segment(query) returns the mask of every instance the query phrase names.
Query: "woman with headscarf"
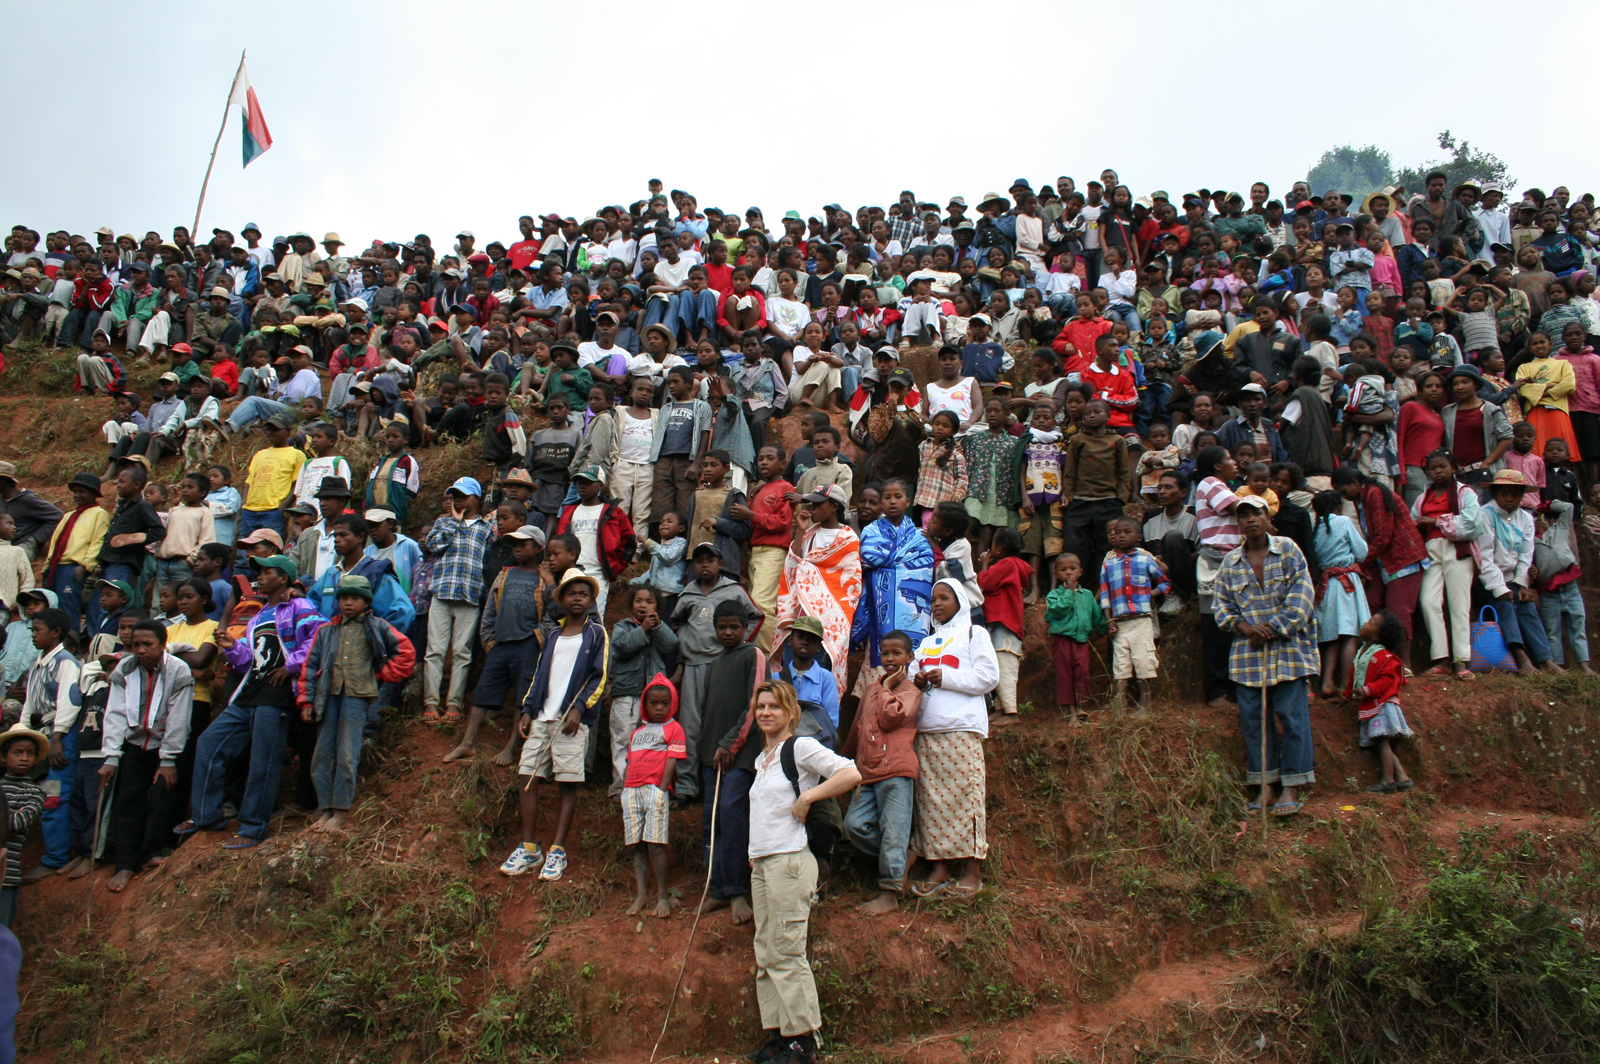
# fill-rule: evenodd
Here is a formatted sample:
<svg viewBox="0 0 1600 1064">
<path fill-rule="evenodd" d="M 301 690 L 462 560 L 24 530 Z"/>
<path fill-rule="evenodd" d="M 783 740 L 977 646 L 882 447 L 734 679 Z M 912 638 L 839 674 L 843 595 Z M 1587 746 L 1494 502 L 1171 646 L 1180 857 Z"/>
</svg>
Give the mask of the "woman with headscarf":
<svg viewBox="0 0 1600 1064">
<path fill-rule="evenodd" d="M 860 543 L 853 529 L 842 523 L 844 504 L 829 496 L 809 505 L 809 522 L 803 509 L 796 525 L 796 533 L 785 559 L 778 589 L 776 631 L 772 652 L 774 660 L 782 661 L 781 647 L 796 619 L 803 616 L 818 619 L 823 625 L 823 645 L 842 694 L 845 690 L 847 659 L 852 627 L 863 591 Z"/>
<path fill-rule="evenodd" d="M 913 682 L 923 691 L 915 741 L 919 770 L 914 799 L 917 821 L 912 848 L 934 865 L 929 877 L 912 888 L 919 898 L 941 893 L 972 895 L 982 888 L 982 862 L 987 854 L 985 740 L 988 734 L 988 714 L 985 697 L 999 682 L 999 663 L 986 629 L 971 622 L 971 604 L 962 585 L 954 579 L 941 579 L 933 586 L 931 611 L 936 628 L 920 641 L 915 654 Z M 963 860 L 965 868 L 959 881 L 953 879 L 950 862 Z"/>
</svg>

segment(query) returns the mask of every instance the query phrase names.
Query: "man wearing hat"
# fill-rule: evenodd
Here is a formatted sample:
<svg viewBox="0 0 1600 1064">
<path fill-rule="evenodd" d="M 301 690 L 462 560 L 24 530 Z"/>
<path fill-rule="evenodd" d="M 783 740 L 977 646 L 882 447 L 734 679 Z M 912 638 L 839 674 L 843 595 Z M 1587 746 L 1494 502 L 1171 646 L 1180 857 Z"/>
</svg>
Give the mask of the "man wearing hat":
<svg viewBox="0 0 1600 1064">
<path fill-rule="evenodd" d="M 316 249 L 314 240 L 306 232 L 296 232 L 289 236 L 290 253 L 284 256 L 277 266 L 277 275 L 291 294 L 299 294 L 303 289 L 305 279 L 312 273 L 312 266 L 324 257 Z"/>
<path fill-rule="evenodd" d="M 1227 672 L 1235 684 L 1247 763 L 1246 783 L 1260 788 L 1249 809 L 1255 814 L 1267 803 L 1275 816 L 1288 817 L 1300 811 L 1299 787 L 1315 783 L 1308 680 L 1319 672 L 1315 617 L 1315 589 L 1305 557 L 1293 540 L 1271 534 L 1271 519 L 1264 498 L 1241 496 L 1236 511 L 1243 542 L 1224 557 L 1214 585 L 1214 619 L 1219 628 L 1233 636 Z M 1268 746 L 1262 751 L 1262 714 L 1270 712 Z"/>
<path fill-rule="evenodd" d="M 348 479 L 337 476 L 327 476 L 321 480 L 315 491 L 315 510 L 318 520 L 303 531 L 295 543 L 290 555 L 294 560 L 306 586 L 321 577 L 324 571 L 335 564 L 339 554 L 335 542 L 333 523 L 335 519 L 350 512 L 349 506 L 351 495 Z"/>
<path fill-rule="evenodd" d="M 106 538 L 109 516 L 100 503 L 103 491 L 100 478 L 91 473 L 79 473 L 67 482 L 75 507 L 57 523 L 50 535 L 46 549 L 42 584 L 57 595 L 60 607 L 67 613 L 73 632 L 81 630 L 83 588 L 88 575 L 98 564 L 101 547 Z"/>
<path fill-rule="evenodd" d="M 17 470 L 13 463 L 0 461 L 0 512 L 11 516 L 15 525 L 13 545 L 22 548 L 30 561 L 35 559 L 40 549 L 50 539 L 52 532 L 63 516 L 60 510 L 29 489 L 21 486 L 17 479 Z"/>
<path fill-rule="evenodd" d="M 1248 440 L 1256 445 L 1259 460 L 1267 461 L 1266 454 L 1270 454 L 1270 462 L 1285 462 L 1289 459 L 1276 429 L 1264 415 L 1268 396 L 1265 386 L 1253 381 L 1242 386 L 1235 394 L 1235 402 L 1241 412 L 1240 416 L 1224 424 L 1218 431 L 1218 443 L 1231 453 L 1242 442 Z"/>
<path fill-rule="evenodd" d="M 389 562 L 406 593 L 410 595 L 414 573 L 422 560 L 420 545 L 413 539 L 399 532 L 399 521 L 395 512 L 387 508 L 374 506 L 367 509 L 363 515 L 368 527 L 369 542 L 366 551 L 370 556 Z"/>
<path fill-rule="evenodd" d="M 603 495 L 607 476 L 598 464 L 591 462 L 581 467 L 571 478 L 579 497 L 577 501 L 563 507 L 555 527 L 555 534 L 573 533 L 580 544 L 579 568 L 597 579 L 596 611 L 604 619 L 610 584 L 632 563 L 636 544 L 635 531 L 629 516 L 614 502 Z"/>
<path fill-rule="evenodd" d="M 424 723 L 440 721 L 440 700 L 445 654 L 451 656 L 451 674 L 443 718 L 448 724 L 461 722 L 472 655 L 472 643 L 485 582 L 483 577 L 485 558 L 494 532 L 480 514 L 483 492 L 480 483 L 472 477 L 461 477 L 446 490 L 445 514 L 436 519 L 423 547 L 438 558 L 433 575 L 423 680 Z"/>
<path fill-rule="evenodd" d="M 291 597 L 290 590 L 300 573 L 291 559 L 281 555 L 250 559 L 250 567 L 266 603 L 249 622 L 243 640 L 218 631 L 216 641 L 230 668 L 243 676 L 227 707 L 211 723 L 198 741 L 191 798 L 191 818 L 173 830 L 177 835 L 226 830 L 227 820 L 221 808 L 229 767 L 242 756 L 249 756 L 245 790 L 239 809 L 237 834 L 222 847 L 229 850 L 247 850 L 266 840 L 277 797 L 291 717 L 298 718 L 295 680 L 301 673 L 316 630 L 327 622 L 308 599 Z M 307 766 L 301 773 L 302 783 L 314 793 Z"/>
</svg>

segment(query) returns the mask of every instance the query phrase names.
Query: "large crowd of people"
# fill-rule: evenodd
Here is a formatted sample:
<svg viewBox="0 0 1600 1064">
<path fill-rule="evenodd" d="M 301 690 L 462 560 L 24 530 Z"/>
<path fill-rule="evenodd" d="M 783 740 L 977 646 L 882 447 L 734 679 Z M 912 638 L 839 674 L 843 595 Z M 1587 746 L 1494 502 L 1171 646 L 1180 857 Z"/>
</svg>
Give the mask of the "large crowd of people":
<svg viewBox="0 0 1600 1064">
<path fill-rule="evenodd" d="M 986 739 L 1017 720 L 1025 638 L 1047 633 L 1063 726 L 1150 712 L 1165 625 L 1192 611 L 1207 700 L 1240 716 L 1249 810 L 1291 818 L 1316 780 L 1309 699 L 1348 701 L 1351 733 L 1376 754 L 1375 793 L 1408 791 L 1400 694 L 1413 669 L 1469 682 L 1483 669 L 1589 669 L 1578 536 L 1600 536 L 1600 323 L 1592 197 L 1531 189 L 1507 209 L 1502 188 L 1433 174 L 1415 195 L 1391 186 L 1362 198 L 1307 188 L 1134 193 L 1109 170 L 1084 184 L 1014 182 L 1005 194 L 802 213 L 721 212 L 652 180 L 648 196 L 586 217 L 521 217 L 517 240 L 378 241 L 350 255 L 337 234 L 131 233 L 11 230 L 0 298 L 0 341 L 71 351 L 78 391 L 104 405 L 105 466 L 73 474 L 60 510 L 0 461 L 0 603 L 11 612 L 0 654 L 13 726 L 0 736 L 10 834 L 0 922 L 11 924 L 22 884 L 110 865 L 117 893 L 196 833 L 243 852 L 270 838 L 291 753 L 292 816 L 325 835 L 349 830 L 363 744 L 403 705 L 456 736 L 445 760 L 516 766 L 520 833 L 500 872 L 552 881 L 569 874 L 581 788 L 601 784 L 618 806 L 638 885 L 630 911 L 671 915 L 671 812 L 699 803 L 710 891 L 701 910 L 753 922 L 764 1060 L 810 1061 L 820 1020 L 803 927 L 835 861 L 855 850 L 876 867 L 864 913 L 986 889 Z M 441 443 L 468 447 L 456 464 L 437 513 L 416 502 Z M 239 439 L 259 440 L 243 470 L 216 462 Z M 505 712 L 504 742 L 479 754 L 483 727 Z M 1103 645 L 1112 687 L 1097 693 L 1089 663 Z M 31 831 L 43 840 L 39 865 L 19 867 Z"/>
</svg>

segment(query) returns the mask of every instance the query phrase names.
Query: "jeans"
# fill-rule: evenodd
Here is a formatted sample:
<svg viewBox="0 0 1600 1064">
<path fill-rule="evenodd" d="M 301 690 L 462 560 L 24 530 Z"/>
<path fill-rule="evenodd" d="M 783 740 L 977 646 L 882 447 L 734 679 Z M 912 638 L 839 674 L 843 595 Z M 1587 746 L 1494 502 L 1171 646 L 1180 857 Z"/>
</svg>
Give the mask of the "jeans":
<svg viewBox="0 0 1600 1064">
<path fill-rule="evenodd" d="M 1124 303 L 1110 303 L 1106 308 L 1105 317 L 1112 322 L 1123 322 L 1131 332 L 1136 333 L 1142 330 L 1142 326 L 1138 314 L 1132 305 Z"/>
<path fill-rule="evenodd" d="M 245 791 L 238 818 L 238 834 L 244 838 L 265 839 L 276 802 L 287 740 L 289 708 L 267 705 L 243 707 L 231 702 L 204 732 L 197 752 L 191 818 L 196 825 L 207 828 L 225 824 L 221 809 L 227 766 L 248 751 L 248 766 Z"/>
<path fill-rule="evenodd" d="M 15 914 L 16 888 L 9 888 L 10 905 L 5 924 L 6 930 L 0 932 L 0 1064 L 15 1064 L 15 1023 L 20 1004 L 18 992 L 18 981 L 22 957 L 20 944 L 15 936 L 9 929 Z"/>
<path fill-rule="evenodd" d="M 48 589 L 56 593 L 59 607 L 67 614 L 73 632 L 82 632 L 83 610 L 83 578 L 79 574 L 79 567 L 72 563 L 64 561 L 56 567 L 47 584 Z"/>
<path fill-rule="evenodd" d="M 1580 663 L 1590 661 L 1586 629 L 1586 611 L 1577 580 L 1573 580 L 1555 591 L 1542 593 L 1538 603 L 1538 610 L 1549 642 L 1551 657 L 1557 665 L 1564 666 L 1566 662 L 1563 635 L 1564 622 L 1566 640 L 1571 643 L 1575 662 Z"/>
<path fill-rule="evenodd" d="M 228 426 L 237 433 L 244 431 L 257 421 L 263 421 L 276 414 L 287 413 L 298 419 L 298 414 L 287 405 L 261 396 L 250 396 L 245 398 L 228 418 Z"/>
<path fill-rule="evenodd" d="M 103 764 L 103 758 L 96 754 L 80 756 L 72 792 L 68 802 L 71 839 L 71 858 L 99 856 L 94 852 L 97 828 L 94 819 L 99 801 L 99 770 Z"/>
<path fill-rule="evenodd" d="M 240 512 L 237 534 L 239 539 L 246 539 L 257 529 L 266 528 L 276 532 L 281 538 L 285 531 L 285 520 L 283 512 L 279 508 L 261 511 L 244 509 Z M 236 550 L 236 566 L 243 569 L 245 555 L 242 550 Z"/>
<path fill-rule="evenodd" d="M 376 701 L 348 695 L 330 696 L 321 722 L 312 762 L 312 772 L 319 808 L 346 811 L 352 807 L 369 707 Z"/>
<path fill-rule="evenodd" d="M 1146 433 L 1150 424 L 1155 421 L 1164 421 L 1172 393 L 1171 385 L 1164 381 L 1152 380 L 1147 375 L 1147 385 L 1142 395 L 1136 418 L 1141 433 Z"/>
<path fill-rule="evenodd" d="M 159 586 L 179 583 L 191 578 L 193 574 L 187 560 L 181 557 L 173 558 L 156 558 L 156 578 Z"/>
<path fill-rule="evenodd" d="M 898 892 L 902 889 L 907 869 L 907 854 L 912 824 L 915 780 L 904 777 L 892 777 L 858 787 L 845 816 L 842 828 L 846 838 L 861 852 L 878 858 L 879 868 L 878 889 Z"/>
<path fill-rule="evenodd" d="M 855 367 L 847 366 L 840 369 L 841 395 L 847 404 L 859 387 L 861 370 Z"/>
<path fill-rule="evenodd" d="M 109 563 L 103 567 L 101 579 L 112 581 L 125 581 L 131 588 L 137 585 L 141 569 L 124 563 Z M 99 592 L 95 591 L 89 598 L 88 607 L 88 623 L 91 634 L 97 629 L 105 616 L 105 612 L 101 606 Z"/>
<path fill-rule="evenodd" d="M 1498 599 L 1493 602 L 1506 644 L 1513 647 L 1522 647 L 1537 666 L 1554 659 L 1538 606 L 1530 602 L 1512 602 L 1508 599 Z"/>
<path fill-rule="evenodd" d="M 41 864 L 53 869 L 62 867 L 71 859 L 72 843 L 70 800 L 77 769 L 81 718 L 70 730 L 62 736 L 62 747 L 68 763 L 63 769 L 50 766 L 43 782 L 44 806 L 40 821 L 44 852 Z"/>
<path fill-rule="evenodd" d="M 87 348 L 92 334 L 99 326 L 99 320 L 102 312 L 83 308 L 75 308 L 70 310 L 59 334 L 59 345 L 65 348 L 74 344 Z"/>
<path fill-rule="evenodd" d="M 678 331 L 679 321 L 676 296 L 669 296 L 663 299 L 650 298 L 646 304 L 644 320 L 644 328 L 656 324 L 665 324 L 675 337 Z"/>
<path fill-rule="evenodd" d="M 730 768 L 723 771 L 720 795 L 712 802 L 717 786 L 717 770 L 709 765 L 701 768 L 704 801 L 702 805 L 703 857 L 711 869 L 710 896 L 724 900 L 750 893 L 749 840 L 749 793 L 754 781 L 754 773 L 744 769 Z M 715 846 L 711 846 L 711 824 L 713 807 L 716 811 Z"/>
<path fill-rule="evenodd" d="M 1267 692 L 1271 715 L 1268 721 L 1265 779 L 1267 783 L 1280 783 L 1286 787 L 1297 787 L 1315 782 L 1307 679 L 1297 679 L 1272 685 Z M 1261 750 L 1262 716 L 1262 688 L 1236 681 L 1235 687 L 1247 760 L 1246 783 L 1259 785 L 1263 779 Z"/>
<path fill-rule="evenodd" d="M 716 336 L 717 295 L 709 288 L 698 293 L 687 291 L 676 294 L 674 300 L 677 328 L 687 330 L 692 340 L 699 330 L 704 329 L 709 335 Z"/>
</svg>

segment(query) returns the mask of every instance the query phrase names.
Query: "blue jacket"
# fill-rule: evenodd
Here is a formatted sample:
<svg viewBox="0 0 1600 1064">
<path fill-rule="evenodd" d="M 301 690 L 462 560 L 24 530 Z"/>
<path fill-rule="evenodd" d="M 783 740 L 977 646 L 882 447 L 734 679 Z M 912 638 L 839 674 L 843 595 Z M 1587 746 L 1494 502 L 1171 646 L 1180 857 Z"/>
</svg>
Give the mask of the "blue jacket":
<svg viewBox="0 0 1600 1064">
<path fill-rule="evenodd" d="M 1254 430 L 1239 417 L 1230 420 L 1221 426 L 1217 432 L 1219 444 L 1231 453 L 1239 444 L 1247 441 L 1255 442 Z M 1287 462 L 1289 458 L 1276 429 L 1269 418 L 1263 413 L 1261 420 L 1261 426 L 1266 435 L 1272 453 L 1269 459 L 1258 454 L 1255 461 L 1271 463 L 1278 462 Z"/>
<path fill-rule="evenodd" d="M 389 561 L 365 555 L 348 573 L 342 573 L 336 564 L 328 566 L 307 593 L 307 597 L 324 617 L 337 617 L 340 613 L 336 592 L 338 582 L 343 575 L 365 576 L 374 589 L 373 612 L 399 630 L 407 631 L 415 617 L 415 607 Z"/>
<path fill-rule="evenodd" d="M 609 675 L 610 639 L 606 629 L 601 625 L 589 620 L 584 626 L 579 651 L 561 704 L 563 715 L 576 705 L 580 708 L 582 724 L 590 727 L 595 723 L 599 705 L 607 691 Z M 559 629 L 545 638 L 536 673 L 523 700 L 521 714 L 536 718 L 542 710 L 549 691 L 555 647 L 560 634 Z"/>
</svg>

